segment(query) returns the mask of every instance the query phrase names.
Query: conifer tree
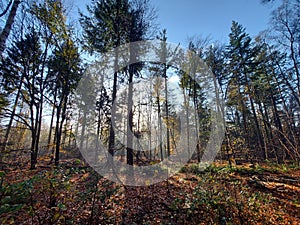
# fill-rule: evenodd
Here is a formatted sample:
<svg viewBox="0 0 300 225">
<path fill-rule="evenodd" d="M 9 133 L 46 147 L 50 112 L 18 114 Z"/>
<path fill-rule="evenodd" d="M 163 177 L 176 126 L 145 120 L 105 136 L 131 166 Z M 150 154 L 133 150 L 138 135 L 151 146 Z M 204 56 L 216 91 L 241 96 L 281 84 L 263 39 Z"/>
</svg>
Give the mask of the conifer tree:
<svg viewBox="0 0 300 225">
<path fill-rule="evenodd" d="M 233 112 L 235 115 L 236 128 L 242 127 L 241 133 L 240 133 L 245 141 L 246 146 L 250 149 L 258 143 L 259 152 L 263 152 L 263 158 L 266 159 L 267 157 L 263 144 L 260 125 L 258 121 L 256 110 L 253 99 L 253 88 L 252 81 L 253 69 L 255 66 L 254 59 L 257 54 L 259 49 L 253 45 L 252 40 L 241 25 L 234 21 L 233 20 L 230 35 L 229 33 L 230 42 L 227 48 L 227 58 L 228 62 L 227 65 L 229 77 L 229 81 L 227 89 L 227 105 L 234 108 Z M 254 138 L 251 134 L 255 134 Z M 251 140 L 257 140 L 254 142 Z"/>
</svg>

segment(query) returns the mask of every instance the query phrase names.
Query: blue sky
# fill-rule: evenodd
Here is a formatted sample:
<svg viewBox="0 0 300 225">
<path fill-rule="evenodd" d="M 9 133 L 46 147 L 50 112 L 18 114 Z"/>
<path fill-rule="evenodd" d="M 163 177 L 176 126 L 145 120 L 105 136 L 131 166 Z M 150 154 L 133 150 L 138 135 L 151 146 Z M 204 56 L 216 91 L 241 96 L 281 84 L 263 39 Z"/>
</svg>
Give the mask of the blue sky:
<svg viewBox="0 0 300 225">
<path fill-rule="evenodd" d="M 260 0 L 151 0 L 154 7 L 157 8 L 158 18 L 158 22 L 161 26 L 161 28 L 167 28 L 168 42 L 180 43 L 185 47 L 187 44 L 187 38 L 196 35 L 201 35 L 202 37 L 206 37 L 210 35 L 213 40 L 217 40 L 227 44 L 232 20 L 236 21 L 243 25 L 251 36 L 255 36 L 261 31 L 267 29 L 271 11 L 275 9 L 276 4 L 268 4 L 264 5 L 260 3 Z M 81 11 L 84 9 L 86 4 L 90 3 L 90 1 L 85 1 L 75 1 L 75 8 L 79 7 Z"/>
<path fill-rule="evenodd" d="M 267 28 L 271 11 L 277 6 L 270 4 L 264 5 L 260 3 L 260 0 L 183 0 L 152 0 L 153 4 L 157 7 L 159 16 L 158 20 L 163 28 L 167 28 L 169 41 L 177 43 L 180 42 L 185 45 L 188 36 L 199 35 L 205 37 L 211 34 L 212 40 L 218 40 L 222 42 L 227 42 L 232 20 L 236 21 L 243 25 L 251 36 L 257 35 L 261 31 Z"/>
</svg>

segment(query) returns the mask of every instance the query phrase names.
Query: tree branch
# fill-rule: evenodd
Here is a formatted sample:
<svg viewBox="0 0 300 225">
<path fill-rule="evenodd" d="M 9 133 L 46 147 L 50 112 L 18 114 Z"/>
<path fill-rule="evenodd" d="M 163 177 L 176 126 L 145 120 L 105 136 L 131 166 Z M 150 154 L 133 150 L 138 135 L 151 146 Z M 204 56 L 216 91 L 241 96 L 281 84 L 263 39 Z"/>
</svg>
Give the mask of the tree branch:
<svg viewBox="0 0 300 225">
<path fill-rule="evenodd" d="M 12 0 L 11 0 L 4 11 L 0 14 L 0 17 L 4 16 L 8 11 L 12 3 Z"/>
</svg>

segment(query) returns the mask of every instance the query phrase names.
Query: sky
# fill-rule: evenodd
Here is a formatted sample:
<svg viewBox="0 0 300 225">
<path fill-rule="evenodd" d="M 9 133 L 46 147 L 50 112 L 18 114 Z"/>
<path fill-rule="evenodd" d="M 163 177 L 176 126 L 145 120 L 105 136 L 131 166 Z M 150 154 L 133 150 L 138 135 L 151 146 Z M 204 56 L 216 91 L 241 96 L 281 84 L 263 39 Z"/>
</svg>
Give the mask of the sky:
<svg viewBox="0 0 300 225">
<path fill-rule="evenodd" d="M 203 37 L 211 36 L 212 40 L 217 40 L 223 42 L 227 42 L 230 31 L 231 24 L 234 19 L 246 28 L 246 32 L 252 36 L 257 35 L 260 31 L 265 30 L 268 26 L 271 11 L 274 10 L 276 5 L 272 4 L 262 5 L 259 0 L 152 0 L 153 4 L 158 8 L 158 20 L 162 27 L 167 29 L 170 43 L 171 42 L 186 44 L 187 38 L 196 35 L 200 35 Z"/>
<path fill-rule="evenodd" d="M 231 25 L 233 20 L 239 22 L 242 26 L 246 28 L 246 32 L 253 36 L 257 35 L 261 31 L 267 29 L 271 11 L 276 8 L 276 4 L 261 4 L 261 0 L 150 0 L 153 6 L 157 9 L 158 17 L 157 22 L 160 26 L 160 29 L 167 28 L 168 42 L 179 43 L 183 46 L 186 46 L 188 42 L 188 37 L 197 36 L 202 36 L 203 38 L 210 36 L 215 41 L 219 41 L 223 43 L 227 43 Z M 91 1 L 76 1 L 74 7 L 84 11 L 86 5 Z"/>
</svg>

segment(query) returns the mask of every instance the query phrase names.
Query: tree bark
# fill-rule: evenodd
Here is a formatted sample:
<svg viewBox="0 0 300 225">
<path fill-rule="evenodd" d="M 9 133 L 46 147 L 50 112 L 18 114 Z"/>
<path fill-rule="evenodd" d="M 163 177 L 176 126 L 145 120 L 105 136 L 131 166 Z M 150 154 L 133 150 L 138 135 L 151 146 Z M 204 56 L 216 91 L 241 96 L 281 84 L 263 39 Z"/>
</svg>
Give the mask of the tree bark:
<svg viewBox="0 0 300 225">
<path fill-rule="evenodd" d="M 0 58 L 1 58 L 3 53 L 5 49 L 6 42 L 11 31 L 13 23 L 14 23 L 15 19 L 16 13 L 21 2 L 20 0 L 14 0 L 14 1 L 9 14 L 4 28 L 0 35 Z"/>
<path fill-rule="evenodd" d="M 129 76 L 128 83 L 129 81 L 128 92 L 127 111 L 128 122 L 127 123 L 127 144 L 126 142 L 127 148 L 126 146 L 127 152 L 127 164 L 129 165 L 133 165 L 133 113 L 132 109 L 133 105 L 133 83 L 132 85 L 133 77 L 133 69 L 131 64 L 129 67 Z"/>
<path fill-rule="evenodd" d="M 169 121 L 169 117 L 168 94 L 167 74 L 167 66 L 165 62 L 163 65 L 163 72 L 165 87 L 165 102 L 166 120 L 166 142 L 167 154 L 169 157 L 171 153 L 170 146 L 170 136 Z"/>
<path fill-rule="evenodd" d="M 11 131 L 12 124 L 15 116 L 17 106 L 21 92 L 22 84 L 23 84 L 23 80 L 24 76 L 22 74 L 18 88 L 17 94 L 15 99 L 13 107 L 10 118 L 6 131 L 4 138 L 2 150 L 5 151 L 8 143 L 10 131 Z"/>
</svg>

